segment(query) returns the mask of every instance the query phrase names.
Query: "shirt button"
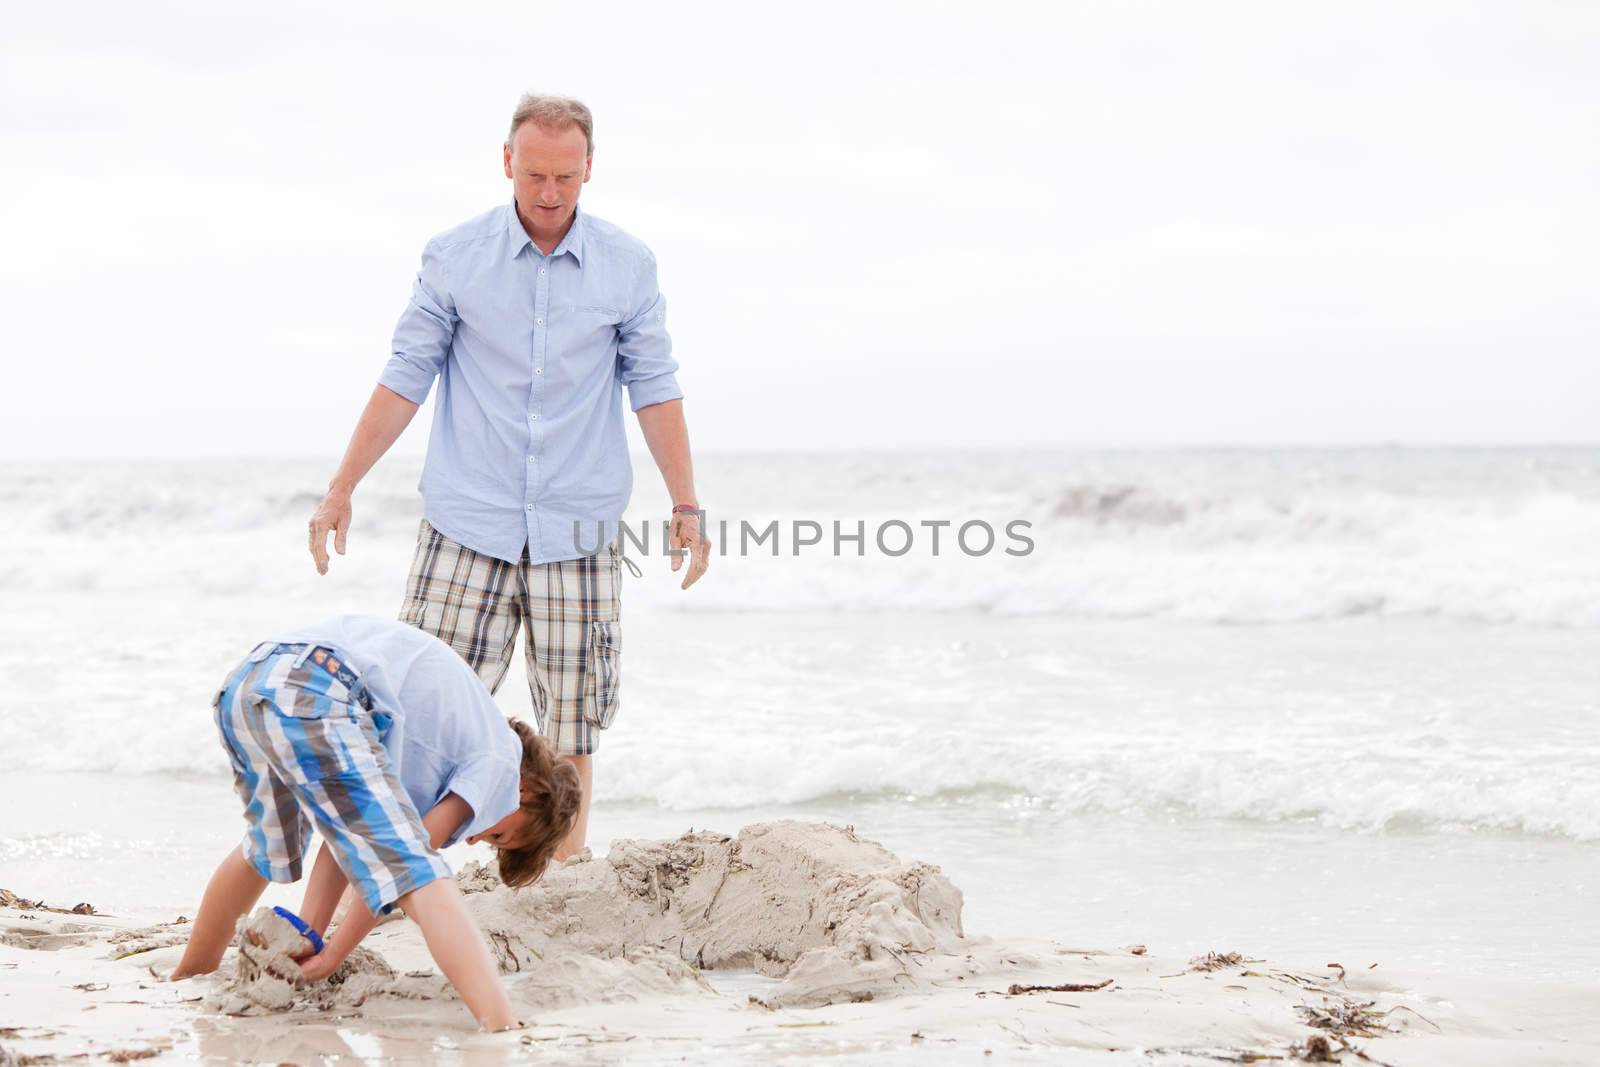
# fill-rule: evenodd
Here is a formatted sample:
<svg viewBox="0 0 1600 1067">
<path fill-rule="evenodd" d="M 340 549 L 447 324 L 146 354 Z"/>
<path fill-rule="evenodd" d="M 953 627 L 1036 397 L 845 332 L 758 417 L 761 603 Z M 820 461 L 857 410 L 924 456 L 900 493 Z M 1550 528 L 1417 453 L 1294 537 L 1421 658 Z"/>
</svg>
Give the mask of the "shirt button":
<svg viewBox="0 0 1600 1067">
<path fill-rule="evenodd" d="M 537 324 L 542 325 L 543 323 L 543 319 L 541 318 L 537 318 L 536 321 Z"/>
<path fill-rule="evenodd" d="M 534 504 L 528 504 L 526 509 L 530 512 L 534 510 Z"/>
<path fill-rule="evenodd" d="M 542 368 L 536 368 L 534 373 L 537 375 L 542 375 Z"/>
<path fill-rule="evenodd" d="M 528 459 L 530 463 L 534 462 L 536 461 L 536 457 L 534 456 L 529 456 Z"/>
<path fill-rule="evenodd" d="M 546 274 L 546 270 L 545 268 L 541 268 L 539 272 L 541 276 L 542 276 Z"/>
<path fill-rule="evenodd" d="M 538 421 L 538 415 L 533 413 L 530 417 L 532 421 Z"/>
</svg>

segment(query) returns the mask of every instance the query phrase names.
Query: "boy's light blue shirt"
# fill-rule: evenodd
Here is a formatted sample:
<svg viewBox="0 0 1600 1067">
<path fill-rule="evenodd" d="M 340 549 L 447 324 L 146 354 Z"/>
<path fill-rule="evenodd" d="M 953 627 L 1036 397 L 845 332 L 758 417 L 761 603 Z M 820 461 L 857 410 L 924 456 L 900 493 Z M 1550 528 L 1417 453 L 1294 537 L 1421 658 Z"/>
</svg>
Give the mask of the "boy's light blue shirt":
<svg viewBox="0 0 1600 1067">
<path fill-rule="evenodd" d="M 516 809 L 519 803 L 521 743 L 480 679 L 457 653 L 433 636 L 401 622 L 347 614 L 273 638 L 277 642 L 327 645 L 337 651 L 368 689 L 376 709 L 393 717 L 382 743 L 405 790 L 420 815 L 426 815 L 448 793 L 455 792 L 472 808 L 472 817 L 445 840 L 445 846 L 487 829 Z"/>
<path fill-rule="evenodd" d="M 522 228 L 513 200 L 428 241 L 410 302 L 395 328 L 391 357 L 378 383 L 418 404 L 425 400 L 436 376 L 440 385 L 421 484 L 426 519 L 442 534 L 480 553 L 517 563 L 525 545 L 534 564 L 576 558 L 612 540 L 631 493 L 632 478 L 621 405 L 621 388 L 626 385 L 633 410 L 681 397 L 653 254 L 640 240 L 577 207 L 571 229 L 550 255 L 545 255 Z"/>
</svg>

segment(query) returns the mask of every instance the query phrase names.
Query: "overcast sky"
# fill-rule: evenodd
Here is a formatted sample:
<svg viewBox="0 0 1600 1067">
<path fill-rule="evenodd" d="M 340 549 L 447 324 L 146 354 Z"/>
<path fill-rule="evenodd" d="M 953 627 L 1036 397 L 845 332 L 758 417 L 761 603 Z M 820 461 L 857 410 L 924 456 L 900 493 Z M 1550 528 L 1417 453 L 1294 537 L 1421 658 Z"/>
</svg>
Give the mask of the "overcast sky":
<svg viewBox="0 0 1600 1067">
<path fill-rule="evenodd" d="M 525 88 L 578 96 L 595 110 L 597 151 L 583 206 L 635 233 L 656 251 L 694 441 L 700 450 L 1124 445 L 1593 442 L 1600 439 L 1600 7 L 1587 4 L 1282 3 L 837 5 L 315 3 L 86 5 L 8 2 L 0 42 L 0 190 L 6 381 L 0 391 L 0 457 L 337 454 L 385 359 L 426 238 L 509 197 L 498 154 L 511 108 Z M 421 450 L 422 419 L 401 447 Z"/>
</svg>

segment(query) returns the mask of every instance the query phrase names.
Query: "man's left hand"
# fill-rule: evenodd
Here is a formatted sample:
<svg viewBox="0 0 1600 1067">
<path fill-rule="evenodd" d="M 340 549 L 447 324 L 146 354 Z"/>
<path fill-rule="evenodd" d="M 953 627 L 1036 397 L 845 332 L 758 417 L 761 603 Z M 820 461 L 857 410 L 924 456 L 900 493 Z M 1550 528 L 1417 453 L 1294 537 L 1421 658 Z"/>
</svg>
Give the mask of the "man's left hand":
<svg viewBox="0 0 1600 1067">
<path fill-rule="evenodd" d="M 673 513 L 669 539 L 669 547 L 679 551 L 672 556 L 671 570 L 675 573 L 681 569 L 686 552 L 691 564 L 680 588 L 687 590 L 706 572 L 712 545 L 708 534 L 703 530 L 701 521 L 704 511 Z"/>
</svg>

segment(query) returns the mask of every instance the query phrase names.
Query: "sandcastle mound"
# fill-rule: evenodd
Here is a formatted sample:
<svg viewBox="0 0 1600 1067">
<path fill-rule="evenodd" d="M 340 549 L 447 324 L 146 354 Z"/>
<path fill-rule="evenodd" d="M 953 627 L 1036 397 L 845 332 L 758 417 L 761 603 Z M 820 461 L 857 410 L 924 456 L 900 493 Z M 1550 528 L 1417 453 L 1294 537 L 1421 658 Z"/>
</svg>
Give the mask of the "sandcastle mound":
<svg viewBox="0 0 1600 1067">
<path fill-rule="evenodd" d="M 603 860 L 581 858 L 551 869 L 537 885 L 516 891 L 501 885 L 488 869 L 473 864 L 460 877 L 471 912 L 485 931 L 505 973 L 537 973 L 574 954 L 625 961 L 638 980 L 640 968 L 661 972 L 675 985 L 684 980 L 670 964 L 709 969 L 750 969 L 784 980 L 769 1001 L 791 1006 L 871 998 L 973 970 L 961 949 L 961 894 L 935 866 L 906 862 L 846 827 L 786 821 L 748 826 L 736 836 L 694 831 L 671 841 L 618 840 Z"/>
<path fill-rule="evenodd" d="M 545 1010 L 666 995 L 716 995 L 701 970 L 746 969 L 781 980 L 764 1005 L 804 1006 L 868 999 L 979 972 L 972 957 L 964 954 L 960 893 L 935 866 L 906 862 L 845 826 L 785 821 L 746 826 L 737 836 L 693 831 L 671 841 L 618 840 L 601 861 L 585 855 L 552 867 L 535 886 L 513 891 L 487 867 L 470 863 L 457 880 L 519 1007 Z M 377 953 L 359 948 L 325 981 L 307 985 L 291 955 L 301 936 L 280 916 L 261 908 L 241 927 L 234 975 L 207 1003 L 210 1009 L 230 1014 L 353 1007 L 374 993 L 431 999 L 454 994 L 436 973 L 398 975 Z"/>
</svg>

